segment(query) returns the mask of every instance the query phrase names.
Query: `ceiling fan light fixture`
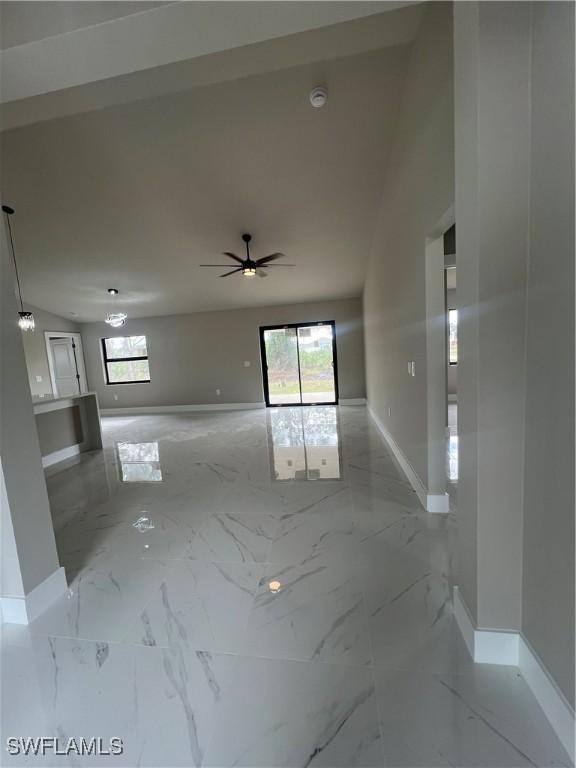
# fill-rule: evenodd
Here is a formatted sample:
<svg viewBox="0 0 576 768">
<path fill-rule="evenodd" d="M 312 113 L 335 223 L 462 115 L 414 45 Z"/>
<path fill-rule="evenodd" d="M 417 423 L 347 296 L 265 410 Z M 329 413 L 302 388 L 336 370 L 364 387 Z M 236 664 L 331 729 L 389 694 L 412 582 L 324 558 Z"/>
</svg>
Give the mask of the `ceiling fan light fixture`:
<svg viewBox="0 0 576 768">
<path fill-rule="evenodd" d="M 241 238 L 245 245 L 246 257 L 242 258 L 233 253 L 225 250 L 222 254 L 233 260 L 235 268 L 220 275 L 221 278 L 240 273 L 243 277 L 252 278 L 256 276 L 261 277 L 268 277 L 268 268 L 285 267 L 293 267 L 293 264 L 280 264 L 272 263 L 284 257 L 284 253 L 275 252 L 261 258 L 255 259 L 251 258 L 250 251 L 250 244 L 252 237 L 249 233 L 244 233 Z M 200 264 L 199 267 L 214 268 L 220 269 L 230 267 L 232 264 Z"/>
</svg>

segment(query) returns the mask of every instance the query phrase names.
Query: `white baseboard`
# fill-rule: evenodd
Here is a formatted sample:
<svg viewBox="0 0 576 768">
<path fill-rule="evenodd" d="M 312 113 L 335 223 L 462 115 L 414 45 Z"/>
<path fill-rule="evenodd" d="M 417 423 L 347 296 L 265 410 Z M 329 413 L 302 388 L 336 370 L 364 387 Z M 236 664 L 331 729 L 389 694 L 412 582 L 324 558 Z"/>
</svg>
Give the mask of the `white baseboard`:
<svg viewBox="0 0 576 768">
<path fill-rule="evenodd" d="M 201 411 L 218 411 L 241 410 L 262 409 L 266 407 L 264 402 L 256 402 L 254 403 L 226 403 L 204 404 L 177 405 L 157 406 L 141 406 L 109 408 L 104 408 L 100 410 L 101 416 L 128 415 L 165 414 L 173 413 Z"/>
<path fill-rule="evenodd" d="M 431 513 L 449 513 L 449 497 L 447 493 L 437 494 L 429 493 L 427 489 L 407 458 L 390 433 L 368 404 L 368 411 L 381 434 L 384 440 L 388 445 L 401 468 L 418 497 L 425 510 Z"/>
<path fill-rule="evenodd" d="M 163 414 L 185 412 L 208 411 L 249 410 L 258 409 L 264 409 L 267 405 L 263 402 L 257 402 L 253 403 L 224 403 L 202 404 L 155 406 L 140 406 L 126 407 L 104 408 L 100 409 L 101 416 L 130 415 Z M 347 398 L 338 400 L 340 405 L 349 406 L 366 405 L 366 398 Z"/>
<path fill-rule="evenodd" d="M 519 642 L 519 658 L 518 665 L 521 673 L 544 712 L 573 763 L 575 759 L 575 715 L 570 705 L 550 675 L 539 657 L 532 648 L 524 636 L 520 633 Z"/>
<path fill-rule="evenodd" d="M 455 586 L 453 592 L 453 603 L 455 619 L 473 660 L 478 663 L 518 666 L 518 641 L 519 633 L 513 631 L 509 632 L 499 630 L 477 629 L 474 622 L 457 586 Z"/>
<path fill-rule="evenodd" d="M 2 615 L 3 623 L 27 624 L 31 622 L 38 616 L 53 602 L 65 593 L 68 587 L 64 567 L 60 567 L 24 597 L 0 597 L 0 604 Z"/>
<path fill-rule="evenodd" d="M 81 444 L 76 444 L 54 452 L 42 457 L 42 466 L 45 468 L 62 461 L 77 455 L 81 452 L 82 448 Z"/>
<path fill-rule="evenodd" d="M 455 585 L 453 599 L 454 615 L 456 622 L 474 662 L 499 665 L 517 666 L 525 680 L 571 759 L 574 762 L 574 743 L 575 723 L 573 710 L 539 658 L 521 632 L 484 629 L 478 629 L 475 624 L 457 586 Z"/>
<path fill-rule="evenodd" d="M 438 513 L 445 514 L 449 512 L 449 496 L 447 493 L 435 494 L 427 493 L 425 507 L 429 513 Z"/>
<path fill-rule="evenodd" d="M 1 597 L 0 601 L 1 617 L 2 623 L 21 624 L 29 624 L 26 608 L 26 602 L 24 597 Z"/>
</svg>

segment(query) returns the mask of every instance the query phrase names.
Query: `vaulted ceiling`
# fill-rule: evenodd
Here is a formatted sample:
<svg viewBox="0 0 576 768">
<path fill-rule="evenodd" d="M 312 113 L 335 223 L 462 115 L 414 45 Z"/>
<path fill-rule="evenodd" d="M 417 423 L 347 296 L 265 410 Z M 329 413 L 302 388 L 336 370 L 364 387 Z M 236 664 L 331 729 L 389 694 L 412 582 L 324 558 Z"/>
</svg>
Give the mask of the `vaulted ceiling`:
<svg viewBox="0 0 576 768">
<path fill-rule="evenodd" d="M 6 49 L 53 37 L 137 13 L 141 13 L 166 4 L 152 0 L 135 1 L 131 0 L 111 0 L 107 2 L 98 2 L 91 0 L 83 2 L 70 2 L 70 0 L 29 0 L 25 2 L 4 2 L 0 4 L 0 49 Z"/>
<path fill-rule="evenodd" d="M 16 208 L 13 225 L 25 301 L 58 314 L 74 314 L 83 321 L 100 319 L 110 307 L 109 287 L 119 288 L 118 306 L 134 317 L 334 298 L 359 295 L 381 195 L 410 47 L 421 8 L 409 7 L 230 48 L 156 68 L 8 101 L 7 128 L 2 135 L 2 200 Z M 199 263 L 222 263 L 222 250 L 241 252 L 240 234 L 252 232 L 254 257 L 281 250 L 297 268 L 274 271 L 267 280 L 247 280 L 237 275 L 221 280 L 218 270 L 200 269 Z M 328 104 L 320 110 L 312 108 L 307 97 L 312 87 L 322 83 L 329 91 Z M 26 39 L 25 30 L 12 23 L 12 41 Z"/>
</svg>

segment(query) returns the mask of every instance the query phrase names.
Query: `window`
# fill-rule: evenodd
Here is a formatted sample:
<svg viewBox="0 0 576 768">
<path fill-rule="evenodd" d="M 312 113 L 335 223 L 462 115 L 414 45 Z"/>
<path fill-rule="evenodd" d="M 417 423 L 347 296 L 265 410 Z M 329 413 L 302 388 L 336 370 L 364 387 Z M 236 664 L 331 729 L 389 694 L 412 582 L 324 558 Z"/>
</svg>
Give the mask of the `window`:
<svg viewBox="0 0 576 768">
<path fill-rule="evenodd" d="M 458 363 L 458 340 L 457 336 L 458 328 L 458 309 L 449 309 L 448 314 L 449 351 L 449 364 L 454 365 Z"/>
<path fill-rule="evenodd" d="M 119 384 L 149 382 L 150 378 L 146 336 L 131 336 L 127 337 L 102 338 L 103 357 L 107 384 Z"/>
</svg>

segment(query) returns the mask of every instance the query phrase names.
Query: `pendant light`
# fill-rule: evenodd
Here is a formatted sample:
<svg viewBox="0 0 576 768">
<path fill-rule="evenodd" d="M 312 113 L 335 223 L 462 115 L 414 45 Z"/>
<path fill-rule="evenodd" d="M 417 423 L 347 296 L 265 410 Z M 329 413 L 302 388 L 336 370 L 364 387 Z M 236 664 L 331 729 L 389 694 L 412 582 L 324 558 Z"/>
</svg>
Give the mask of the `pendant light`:
<svg viewBox="0 0 576 768">
<path fill-rule="evenodd" d="M 115 313 L 108 313 L 104 321 L 112 327 L 117 328 L 122 327 L 125 323 L 127 318 L 127 314 L 122 312 Z M 113 288 L 109 288 L 107 292 L 111 295 L 115 297 L 119 293 L 118 289 Z"/>
<path fill-rule="evenodd" d="M 6 205 L 2 205 L 2 210 L 6 217 L 7 226 L 8 230 L 12 256 L 13 260 L 17 283 L 21 309 L 18 313 L 19 317 L 18 324 L 22 331 L 34 331 L 35 327 L 35 320 L 32 312 L 24 311 L 19 277 L 16 259 L 10 220 L 10 216 L 14 214 L 14 209 Z"/>
<path fill-rule="evenodd" d="M 106 323 L 115 328 L 122 327 L 125 323 L 128 316 L 124 313 L 109 313 L 105 320 Z"/>
</svg>

